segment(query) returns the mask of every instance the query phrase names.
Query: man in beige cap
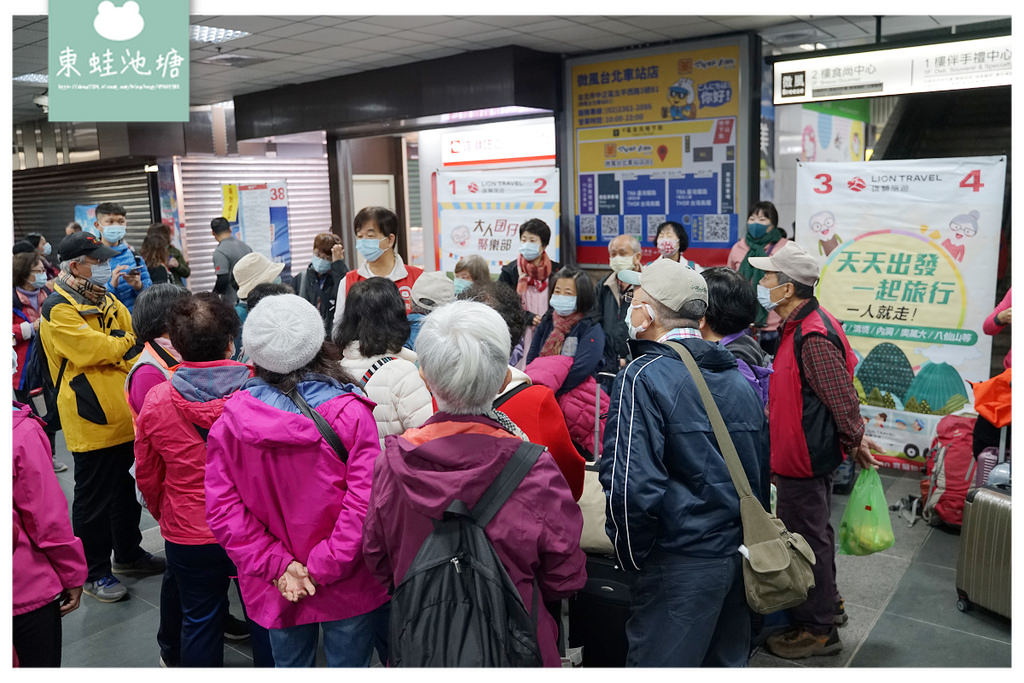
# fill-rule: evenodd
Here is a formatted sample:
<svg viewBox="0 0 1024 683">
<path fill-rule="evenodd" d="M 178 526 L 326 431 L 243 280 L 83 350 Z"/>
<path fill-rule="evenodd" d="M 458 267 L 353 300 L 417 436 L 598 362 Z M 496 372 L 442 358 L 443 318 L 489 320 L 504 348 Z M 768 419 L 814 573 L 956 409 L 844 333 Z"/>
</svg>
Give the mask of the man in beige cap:
<svg viewBox="0 0 1024 683">
<path fill-rule="evenodd" d="M 617 277 L 636 287 L 623 295 L 630 304 L 625 318 L 634 358 L 614 380 L 600 466 L 600 481 L 609 498 L 606 531 L 613 541 L 620 566 L 636 575 L 631 616 L 625 628 L 628 642 L 627 666 L 746 666 L 749 652 L 751 619 L 744 595 L 739 548 L 742 542 L 739 501 L 695 382 L 673 344 L 682 345 L 693 356 L 713 395 L 724 398 L 718 405 L 754 492 L 766 503 L 768 482 L 759 474 L 768 457 L 768 431 L 761 404 L 728 350 L 702 339 L 697 325 L 707 309 L 707 288 L 704 279 L 685 264 L 661 258 L 639 272 L 622 269 Z"/>
<path fill-rule="evenodd" d="M 835 561 L 835 534 L 830 522 L 833 471 L 849 456 L 863 467 L 876 467 L 878 463 L 871 455 L 871 447 L 880 450 L 865 434 L 853 378 L 856 359 L 839 321 L 821 306 L 813 293 L 820 271 L 816 259 L 793 241 L 766 257 L 752 257 L 749 264 L 765 273 L 758 286 L 758 300 L 768 310 L 776 310 L 783 320 L 778 350 L 773 362 L 769 401 L 771 444 L 771 467 L 778 493 L 777 514 L 790 531 L 801 533 L 815 552 L 814 585 L 805 602 L 789 611 L 793 628 L 766 641 L 769 649 L 779 657 L 792 658 L 836 654 L 843 648 L 836 628 L 848 620 L 836 584 Z"/>
</svg>

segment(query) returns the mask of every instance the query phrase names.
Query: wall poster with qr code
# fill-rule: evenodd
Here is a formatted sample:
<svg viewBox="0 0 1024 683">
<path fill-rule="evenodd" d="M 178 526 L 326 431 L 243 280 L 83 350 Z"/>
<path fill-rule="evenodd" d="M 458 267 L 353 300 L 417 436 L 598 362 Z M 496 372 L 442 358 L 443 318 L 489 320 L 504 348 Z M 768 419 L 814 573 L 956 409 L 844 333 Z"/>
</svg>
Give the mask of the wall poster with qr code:
<svg viewBox="0 0 1024 683">
<path fill-rule="evenodd" d="M 743 142 L 748 116 L 739 87 L 747 44 L 742 38 L 605 54 L 568 61 L 566 73 L 567 108 L 573 113 L 567 127 L 574 174 L 568 185 L 572 195 L 577 261 L 582 264 L 607 265 L 609 241 L 622 234 L 635 236 L 642 244 L 645 264 L 658 256 L 655 244 L 658 226 L 669 220 L 683 224 L 689 238 L 686 258 L 703 266 L 724 265 L 729 249 L 738 237 L 742 197 L 737 187 L 747 162 Z"/>
</svg>

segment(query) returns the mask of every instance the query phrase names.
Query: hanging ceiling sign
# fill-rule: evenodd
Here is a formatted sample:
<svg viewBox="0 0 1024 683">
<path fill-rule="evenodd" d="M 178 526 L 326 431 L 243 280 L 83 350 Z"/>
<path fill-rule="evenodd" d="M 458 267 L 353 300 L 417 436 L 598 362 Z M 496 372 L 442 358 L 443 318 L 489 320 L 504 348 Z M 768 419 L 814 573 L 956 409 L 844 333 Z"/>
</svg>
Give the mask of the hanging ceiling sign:
<svg viewBox="0 0 1024 683">
<path fill-rule="evenodd" d="M 492 127 L 479 130 L 456 130 L 442 135 L 441 159 L 443 167 L 452 167 L 520 162 L 555 162 L 555 127 L 549 118 L 539 121 L 501 127 L 497 129 Z"/>
<path fill-rule="evenodd" d="M 1011 85 L 1012 76 L 1012 36 L 997 37 L 847 54 L 778 61 L 774 65 L 774 104 L 778 105 L 842 99 Z"/>
</svg>

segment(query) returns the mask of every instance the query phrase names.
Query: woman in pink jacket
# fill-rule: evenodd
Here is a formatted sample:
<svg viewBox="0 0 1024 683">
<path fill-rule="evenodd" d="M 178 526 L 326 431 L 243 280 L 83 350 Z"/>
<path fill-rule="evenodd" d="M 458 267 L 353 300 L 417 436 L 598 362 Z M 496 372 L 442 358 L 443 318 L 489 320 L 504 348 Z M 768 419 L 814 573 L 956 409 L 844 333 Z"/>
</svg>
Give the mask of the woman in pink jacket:
<svg viewBox="0 0 1024 683">
<path fill-rule="evenodd" d="M 61 618 L 78 607 L 87 571 L 82 543 L 73 533 L 66 500 L 52 468 L 49 443 L 41 422 L 25 404 L 13 403 L 13 481 L 12 488 L 13 510 L 13 611 L 12 636 L 18 665 L 25 667 L 59 667 L 61 662 Z"/>
<path fill-rule="evenodd" d="M 244 601 L 252 619 L 269 630 L 276 667 L 313 666 L 321 629 L 328 666 L 369 666 L 374 643 L 386 661 L 387 593 L 366 568 L 362 552 L 363 525 L 371 489 L 373 467 L 380 450 L 371 404 L 340 368 L 337 346 L 325 341 L 323 322 L 317 310 L 301 297 L 285 294 L 264 299 L 249 315 L 243 329 L 243 344 L 255 367 L 256 377 L 226 402 L 222 415 L 210 430 L 206 482 L 207 522 L 237 567 Z M 345 453 L 343 458 L 329 443 L 312 417 L 313 411 L 322 420 L 329 439 L 332 429 Z"/>
</svg>

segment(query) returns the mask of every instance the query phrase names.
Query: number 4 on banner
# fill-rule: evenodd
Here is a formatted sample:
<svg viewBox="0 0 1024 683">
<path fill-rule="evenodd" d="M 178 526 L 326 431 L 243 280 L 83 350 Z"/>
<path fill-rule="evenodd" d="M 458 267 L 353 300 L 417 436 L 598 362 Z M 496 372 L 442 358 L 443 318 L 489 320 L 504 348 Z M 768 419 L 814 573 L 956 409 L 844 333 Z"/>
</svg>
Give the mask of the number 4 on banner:
<svg viewBox="0 0 1024 683">
<path fill-rule="evenodd" d="M 975 169 L 970 172 L 960 181 L 959 186 L 962 188 L 970 188 L 974 192 L 979 192 L 984 185 L 981 181 L 981 177 L 980 170 Z"/>
</svg>

